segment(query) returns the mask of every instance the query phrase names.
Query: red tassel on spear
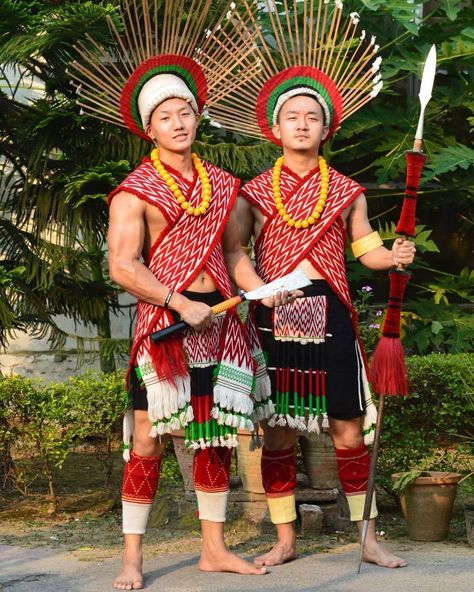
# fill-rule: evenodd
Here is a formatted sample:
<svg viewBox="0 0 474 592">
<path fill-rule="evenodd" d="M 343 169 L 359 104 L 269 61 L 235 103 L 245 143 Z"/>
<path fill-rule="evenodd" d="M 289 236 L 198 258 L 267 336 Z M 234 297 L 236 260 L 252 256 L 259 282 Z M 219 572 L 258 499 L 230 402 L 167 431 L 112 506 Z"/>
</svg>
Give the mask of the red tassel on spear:
<svg viewBox="0 0 474 592">
<path fill-rule="evenodd" d="M 371 373 L 371 385 L 375 393 L 379 395 L 379 405 L 364 508 L 358 573 L 360 573 L 369 521 L 371 506 L 375 483 L 375 475 L 383 416 L 385 396 L 404 395 L 408 394 L 403 348 L 400 339 L 400 326 L 401 308 L 405 291 L 410 275 L 401 268 L 389 273 L 390 287 L 388 308 L 382 331 L 382 336 L 372 358 Z M 424 110 L 431 96 L 436 68 L 436 49 L 433 44 L 425 63 L 419 95 L 421 108 L 413 150 L 406 152 L 407 171 L 405 195 L 400 218 L 395 231 L 405 237 L 415 235 L 416 198 L 423 165 L 426 157 L 421 151 L 423 132 Z"/>
</svg>

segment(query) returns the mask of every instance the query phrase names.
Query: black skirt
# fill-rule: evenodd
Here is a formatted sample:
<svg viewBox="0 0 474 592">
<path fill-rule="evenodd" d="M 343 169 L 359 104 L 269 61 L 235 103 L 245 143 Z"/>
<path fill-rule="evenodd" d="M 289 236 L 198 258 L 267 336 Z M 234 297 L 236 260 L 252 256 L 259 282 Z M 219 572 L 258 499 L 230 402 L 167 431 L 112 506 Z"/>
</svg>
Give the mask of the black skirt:
<svg viewBox="0 0 474 592">
<path fill-rule="evenodd" d="M 198 397 L 209 395 L 212 391 L 215 366 L 190 368 L 191 392 L 193 396 Z M 148 410 L 148 405 L 146 389 L 142 381 L 140 381 L 135 372 L 130 372 L 129 397 L 133 409 L 138 410 Z M 213 306 L 222 301 L 222 295 L 217 291 L 203 293 L 191 291 L 183 291 L 181 294 L 191 300 L 205 303 L 209 306 Z M 178 321 L 178 314 L 172 313 L 176 321 Z"/>
<path fill-rule="evenodd" d="M 326 308 L 325 340 L 318 343 L 310 341 L 305 344 L 295 341 L 283 341 L 275 339 L 273 333 L 273 310 L 261 305 L 256 306 L 256 318 L 267 360 L 272 387 L 272 399 L 275 405 L 277 415 L 288 415 L 301 417 L 308 415 L 318 417 L 325 414 L 336 419 L 352 419 L 362 416 L 365 412 L 364 386 L 362 377 L 363 363 L 349 312 L 324 280 L 313 280 L 312 285 L 303 289 L 304 297 L 323 296 Z M 292 303 L 284 306 L 292 307 Z"/>
</svg>

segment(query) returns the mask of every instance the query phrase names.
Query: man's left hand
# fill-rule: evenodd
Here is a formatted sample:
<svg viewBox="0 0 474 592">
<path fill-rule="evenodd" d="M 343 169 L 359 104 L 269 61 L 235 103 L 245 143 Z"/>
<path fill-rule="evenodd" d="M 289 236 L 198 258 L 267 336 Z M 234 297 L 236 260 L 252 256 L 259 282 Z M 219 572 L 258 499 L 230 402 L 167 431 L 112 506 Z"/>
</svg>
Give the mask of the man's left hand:
<svg viewBox="0 0 474 592">
<path fill-rule="evenodd" d="M 303 296 L 303 292 L 300 290 L 286 291 L 278 292 L 273 296 L 262 299 L 261 303 L 270 308 L 283 305 L 293 301 L 297 298 Z"/>
<path fill-rule="evenodd" d="M 416 248 L 413 242 L 402 238 L 397 238 L 394 242 L 392 248 L 392 256 L 393 262 L 396 267 L 401 266 L 405 267 L 413 262 L 416 250 Z"/>
</svg>

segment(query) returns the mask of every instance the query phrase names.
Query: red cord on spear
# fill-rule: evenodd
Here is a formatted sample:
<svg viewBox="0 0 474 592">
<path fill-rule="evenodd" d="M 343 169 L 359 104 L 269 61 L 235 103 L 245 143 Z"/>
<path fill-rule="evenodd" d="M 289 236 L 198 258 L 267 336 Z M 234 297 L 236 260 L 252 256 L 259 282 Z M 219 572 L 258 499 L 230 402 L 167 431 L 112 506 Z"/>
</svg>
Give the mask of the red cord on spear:
<svg viewBox="0 0 474 592">
<path fill-rule="evenodd" d="M 408 390 L 403 349 L 400 339 L 400 327 L 402 303 L 404 299 L 405 290 L 411 275 L 399 267 L 396 271 L 389 272 L 389 281 L 390 285 L 387 311 L 382 330 L 382 335 L 373 355 L 371 367 L 371 385 L 375 393 L 382 395 L 395 396 L 393 395 L 407 396 Z M 399 234 L 404 238 L 415 236 L 415 223 L 417 192 L 426 155 L 419 151 L 414 150 L 405 152 L 407 166 L 405 195 L 401 213 L 395 232 Z"/>
<path fill-rule="evenodd" d="M 371 387 L 379 397 L 376 426 L 364 507 L 358 573 L 360 573 L 369 522 L 370 512 L 375 484 L 375 476 L 383 417 L 385 396 L 407 396 L 408 392 L 403 349 L 400 339 L 401 308 L 410 274 L 401 268 L 389 273 L 390 286 L 388 308 L 382 331 L 382 336 L 372 358 L 371 371 Z M 407 171 L 405 195 L 400 218 L 396 228 L 397 233 L 406 237 L 415 235 L 415 221 L 417 193 L 424 162 L 426 157 L 421 151 L 423 133 L 424 111 L 431 95 L 436 69 L 436 48 L 433 44 L 425 62 L 419 95 L 421 108 L 413 150 L 406 152 Z"/>
</svg>

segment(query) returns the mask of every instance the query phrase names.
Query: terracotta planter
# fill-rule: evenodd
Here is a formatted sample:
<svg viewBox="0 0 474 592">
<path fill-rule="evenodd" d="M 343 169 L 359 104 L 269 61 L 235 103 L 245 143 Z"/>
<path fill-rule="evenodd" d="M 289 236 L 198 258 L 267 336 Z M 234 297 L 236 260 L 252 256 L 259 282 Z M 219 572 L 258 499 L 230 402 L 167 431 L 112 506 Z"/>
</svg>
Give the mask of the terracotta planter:
<svg viewBox="0 0 474 592">
<path fill-rule="evenodd" d="M 340 487 L 334 446 L 329 435 L 324 432 L 320 434 L 311 434 L 311 436 L 300 436 L 300 444 L 303 460 L 310 487 L 314 489 L 328 489 Z"/>
<path fill-rule="evenodd" d="M 450 520 L 460 474 L 445 472 L 430 472 L 429 476 L 418 477 L 413 483 L 400 493 L 400 500 L 402 509 L 406 522 L 409 537 L 413 540 L 428 541 L 438 541 L 444 539 L 448 533 Z M 400 474 L 393 474 L 391 479 L 396 480 Z"/>
<path fill-rule="evenodd" d="M 183 478 L 185 491 L 194 491 L 193 470 L 194 451 L 186 447 L 185 444 L 184 431 L 182 432 L 174 432 L 172 435 L 172 439 L 175 453 L 181 473 Z"/>
<path fill-rule="evenodd" d="M 249 445 L 251 440 L 251 436 L 249 432 L 239 430 L 238 435 L 239 444 L 237 448 L 238 471 L 242 481 L 243 489 L 248 492 L 257 493 L 264 493 L 261 471 L 261 464 L 262 448 L 255 449 L 254 451 L 249 451 Z"/>
</svg>

